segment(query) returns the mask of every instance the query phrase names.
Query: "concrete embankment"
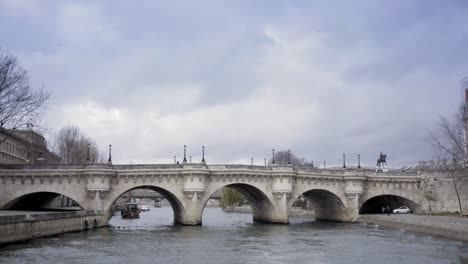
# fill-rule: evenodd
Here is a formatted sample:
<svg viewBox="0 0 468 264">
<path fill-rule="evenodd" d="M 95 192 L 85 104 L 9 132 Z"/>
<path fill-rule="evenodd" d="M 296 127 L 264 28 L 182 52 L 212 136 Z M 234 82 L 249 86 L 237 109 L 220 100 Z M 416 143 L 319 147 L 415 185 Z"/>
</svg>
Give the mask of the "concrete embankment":
<svg viewBox="0 0 468 264">
<path fill-rule="evenodd" d="M 358 222 L 378 224 L 379 225 L 392 228 L 401 229 L 412 232 L 434 236 L 466 242 L 468 242 L 468 219 L 456 217 L 433 216 L 413 215 L 360 215 L 357 220 Z"/>
<path fill-rule="evenodd" d="M 35 212 L 13 211 L 0 211 L 0 244 L 4 244 L 9 243 L 27 240 L 35 238 L 49 236 L 69 232 L 80 231 L 105 226 L 107 225 L 107 216 L 94 212 L 76 211 L 78 212 Z"/>
</svg>

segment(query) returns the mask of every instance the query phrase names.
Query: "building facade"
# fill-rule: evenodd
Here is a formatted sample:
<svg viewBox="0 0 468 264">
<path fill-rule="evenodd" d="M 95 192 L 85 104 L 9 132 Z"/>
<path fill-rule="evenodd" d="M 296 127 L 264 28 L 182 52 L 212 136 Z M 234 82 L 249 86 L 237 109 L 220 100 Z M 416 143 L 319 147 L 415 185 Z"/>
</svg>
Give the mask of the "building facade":
<svg viewBox="0 0 468 264">
<path fill-rule="evenodd" d="M 60 158 L 55 154 L 51 152 L 47 149 L 47 144 L 45 138 L 40 134 L 31 129 L 19 130 L 12 131 L 10 130 L 0 129 L 0 164 L 60 164 Z"/>
</svg>

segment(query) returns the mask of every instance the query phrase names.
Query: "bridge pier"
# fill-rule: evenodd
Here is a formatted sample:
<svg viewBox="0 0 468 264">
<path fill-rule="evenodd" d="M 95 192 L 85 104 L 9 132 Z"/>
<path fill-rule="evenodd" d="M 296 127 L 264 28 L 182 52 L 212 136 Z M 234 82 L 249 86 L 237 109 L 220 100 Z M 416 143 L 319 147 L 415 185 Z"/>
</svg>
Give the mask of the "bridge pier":
<svg viewBox="0 0 468 264">
<path fill-rule="evenodd" d="M 347 203 L 347 207 L 345 208 L 343 216 L 341 221 L 348 222 L 355 222 L 359 215 L 359 198 L 360 194 L 356 193 L 357 194 L 348 194 L 346 195 Z"/>
<path fill-rule="evenodd" d="M 353 177 L 349 177 L 345 182 L 345 189 L 346 201 L 347 205 L 344 211 L 341 221 L 354 222 L 359 215 L 359 198 L 364 190 L 364 182 L 366 179 L 365 177 L 355 176 Z"/>
<path fill-rule="evenodd" d="M 270 204 L 266 203 L 268 202 L 262 201 L 252 202 L 251 204 L 253 211 L 253 220 L 257 222 L 273 223 L 280 224 L 289 224 L 289 218 L 287 202 L 289 197 L 290 197 L 289 193 L 283 192 L 285 193 L 277 193 L 275 196 L 275 200 Z"/>
<path fill-rule="evenodd" d="M 194 226 L 202 224 L 202 209 L 203 203 L 201 199 L 199 199 L 203 196 L 203 191 L 195 191 L 192 190 L 188 191 L 184 191 L 185 199 L 185 204 L 184 208 L 185 208 L 184 212 L 179 212 L 175 213 L 175 222 L 179 224 L 185 225 L 189 225 Z"/>
<path fill-rule="evenodd" d="M 278 166 L 280 167 L 273 166 L 272 170 L 274 176 L 272 180 L 272 191 L 271 208 L 266 208 L 266 212 L 262 214 L 257 216 L 257 218 L 263 218 L 262 221 L 265 222 L 285 224 L 289 224 L 289 209 L 288 202 L 291 198 L 291 194 L 293 189 L 293 178 L 294 174 L 292 166 Z M 254 213 L 254 221 L 256 217 Z"/>
</svg>

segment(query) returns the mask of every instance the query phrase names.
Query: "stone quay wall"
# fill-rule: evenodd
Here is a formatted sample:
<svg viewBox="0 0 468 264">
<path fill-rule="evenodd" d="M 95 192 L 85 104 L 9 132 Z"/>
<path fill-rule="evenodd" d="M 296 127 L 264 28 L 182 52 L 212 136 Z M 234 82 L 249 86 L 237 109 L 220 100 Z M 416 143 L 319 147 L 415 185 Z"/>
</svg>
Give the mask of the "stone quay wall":
<svg viewBox="0 0 468 264">
<path fill-rule="evenodd" d="M 93 212 L 63 212 L 59 213 L 55 212 L 47 213 L 37 213 L 33 212 L 29 213 L 25 213 L 21 212 L 21 214 L 13 214 L 0 216 L 0 245 L 10 243 L 55 235 L 70 232 L 81 231 L 106 226 L 108 223 L 108 219 L 105 215 Z"/>
<path fill-rule="evenodd" d="M 453 213 L 460 212 L 459 204 L 454 185 L 454 181 L 450 172 L 432 171 L 423 171 L 421 174 L 421 179 L 420 188 L 424 191 L 420 201 L 414 201 L 419 203 L 425 212 L 430 213 L 446 213 L 444 212 Z M 463 214 L 468 215 L 468 171 L 462 170 L 464 171 L 458 171 L 455 175 L 455 180 L 456 182 Z"/>
</svg>

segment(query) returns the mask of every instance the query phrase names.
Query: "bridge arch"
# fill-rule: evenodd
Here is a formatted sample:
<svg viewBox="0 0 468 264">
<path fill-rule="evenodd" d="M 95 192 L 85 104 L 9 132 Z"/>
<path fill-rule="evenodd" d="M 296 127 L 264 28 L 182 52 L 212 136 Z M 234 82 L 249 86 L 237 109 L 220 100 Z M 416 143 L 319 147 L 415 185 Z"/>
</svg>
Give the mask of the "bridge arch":
<svg viewBox="0 0 468 264">
<path fill-rule="evenodd" d="M 273 212 L 272 208 L 274 208 L 273 198 L 268 193 L 260 184 L 241 182 L 223 182 L 210 186 L 203 197 L 200 210 L 200 215 L 202 216 L 205 207 L 209 199 L 218 191 L 225 187 L 231 188 L 239 192 L 246 198 L 250 205 L 252 209 L 253 217 L 253 221 L 270 222 L 274 217 L 272 216 Z"/>
<path fill-rule="evenodd" d="M 32 211 L 49 210 L 58 210 L 68 208 L 73 208 L 76 210 L 83 210 L 83 206 L 75 199 L 65 194 L 56 192 L 44 191 L 39 191 L 19 195 L 5 203 L 1 208 L 1 210 L 28 210 Z M 62 204 L 63 200 L 58 198 L 66 198 L 66 204 Z"/>
<path fill-rule="evenodd" d="M 384 193 L 386 194 L 377 194 L 370 196 L 366 197 L 365 199 L 361 199 L 359 209 L 359 214 L 377 214 L 382 213 L 382 208 L 389 206 L 391 210 L 398 208 L 402 206 L 407 206 L 413 212 L 418 212 L 421 210 L 420 206 L 414 199 L 414 197 L 409 197 L 403 194 Z"/>
<path fill-rule="evenodd" d="M 294 202 L 302 196 L 304 196 L 310 202 L 312 206 L 314 211 L 314 215 L 315 219 L 322 220 L 341 221 L 345 220 L 346 210 L 346 201 L 343 195 L 340 195 L 340 193 L 330 189 L 322 188 L 312 188 L 303 190 L 302 189 L 302 193 L 297 192 L 292 196 L 288 203 L 289 210 L 291 209 Z"/>
<path fill-rule="evenodd" d="M 107 200 L 106 204 L 104 206 L 106 214 L 110 216 L 112 207 L 119 197 L 128 192 L 133 190 L 140 189 L 146 189 L 155 191 L 161 194 L 170 204 L 173 210 L 174 218 L 174 222 L 179 223 L 183 223 L 183 219 L 185 219 L 186 213 L 185 205 L 181 199 L 172 191 L 166 188 L 160 187 L 161 186 L 142 184 L 144 185 L 137 185 L 125 188 L 119 188 L 119 190 L 114 190 L 110 196 Z"/>
</svg>

